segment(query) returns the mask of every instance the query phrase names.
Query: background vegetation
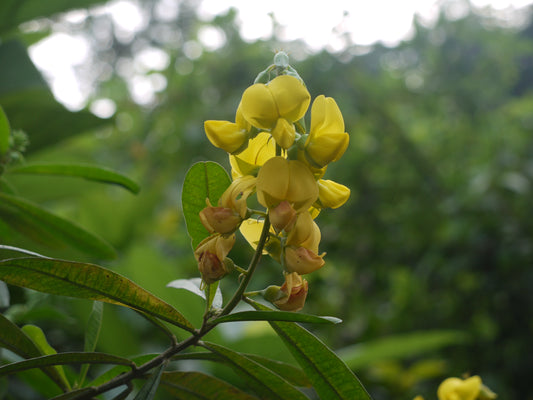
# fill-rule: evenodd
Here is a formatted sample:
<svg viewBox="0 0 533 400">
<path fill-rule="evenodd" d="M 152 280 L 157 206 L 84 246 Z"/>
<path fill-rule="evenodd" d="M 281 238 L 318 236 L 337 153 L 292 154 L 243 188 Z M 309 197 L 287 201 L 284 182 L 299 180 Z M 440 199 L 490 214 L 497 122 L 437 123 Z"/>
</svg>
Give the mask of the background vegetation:
<svg viewBox="0 0 533 400">
<path fill-rule="evenodd" d="M 322 94 L 334 97 L 342 110 L 352 142 L 341 163 L 330 166 L 332 177 L 352 188 L 350 203 L 332 213 L 319 215 L 328 265 L 310 277 L 310 294 L 304 311 L 343 318 L 343 325 L 312 328 L 352 367 L 375 399 L 408 399 L 419 393 L 433 399 L 437 384 L 444 376 L 458 376 L 466 372 L 479 375 L 503 399 L 533 399 L 530 388 L 533 297 L 533 219 L 531 213 L 533 174 L 533 21 L 523 14 L 524 24 L 509 27 L 501 20 L 473 9 L 458 19 L 447 18 L 446 3 L 434 27 L 416 22 L 414 37 L 396 46 L 363 48 L 348 42 L 342 52 L 311 52 L 303 42 L 281 42 L 276 21 L 271 39 L 247 43 L 239 36 L 235 10 L 205 22 L 198 17 L 195 1 L 180 1 L 176 15 L 161 16 L 157 0 L 138 2 L 150 21 L 133 36 L 124 35 L 109 16 L 93 7 L 82 12 L 84 18 L 66 21 L 59 12 L 68 11 L 62 1 L 51 1 L 45 10 L 39 1 L 10 1 L 0 4 L 0 102 L 13 128 L 24 130 L 31 140 L 25 156 L 27 163 L 82 161 L 110 167 L 133 177 L 142 187 L 139 194 L 65 177 L 33 176 L 5 171 L 13 191 L 101 236 L 117 250 L 116 259 L 104 260 L 9 218 L 0 203 L 0 244 L 18 246 L 53 257 L 99 262 L 134 280 L 172 304 L 187 304 L 180 309 L 193 323 L 201 318 L 203 304 L 191 294 L 165 287 L 170 280 L 198 276 L 180 208 L 180 190 L 187 168 L 195 161 L 211 159 L 229 165 L 222 152 L 210 146 L 203 132 L 204 119 L 231 119 L 241 93 L 270 61 L 276 48 L 287 51 L 313 97 Z M 110 99 L 117 108 L 112 118 L 102 119 L 85 110 L 72 112 L 57 103 L 27 54 L 27 47 L 58 29 L 88 38 L 95 56 L 77 72 L 93 86 L 89 103 Z M 0 291 L 0 311 L 18 325 L 38 324 L 57 351 L 80 350 L 90 305 L 80 301 L 56 297 L 10 286 Z M 161 350 L 165 338 L 133 312 L 106 305 L 98 350 L 128 356 Z M 293 362 L 269 327 L 261 323 L 226 325 L 210 333 L 210 338 L 240 351 L 254 352 Z M 0 381 L 0 391 L 28 400 L 39 397 L 18 378 Z M 265 263 L 252 284 L 256 290 L 279 282 L 279 272 Z M 166 54 L 162 66 L 142 65 L 138 54 L 156 50 Z M 198 39 L 209 28 L 225 38 L 221 46 L 212 50 Z M 151 83 L 152 97 L 132 97 L 132 84 L 141 80 Z M 202 363 L 200 368 L 239 383 L 220 367 Z M 248 258 L 250 249 L 243 243 L 234 250 L 237 263 Z M 68 7 L 89 7 L 102 2 L 86 0 L 68 3 Z M 8 362 L 11 354 L 4 350 L 0 355 Z M 11 256 L 4 248 L 1 259 Z"/>
</svg>

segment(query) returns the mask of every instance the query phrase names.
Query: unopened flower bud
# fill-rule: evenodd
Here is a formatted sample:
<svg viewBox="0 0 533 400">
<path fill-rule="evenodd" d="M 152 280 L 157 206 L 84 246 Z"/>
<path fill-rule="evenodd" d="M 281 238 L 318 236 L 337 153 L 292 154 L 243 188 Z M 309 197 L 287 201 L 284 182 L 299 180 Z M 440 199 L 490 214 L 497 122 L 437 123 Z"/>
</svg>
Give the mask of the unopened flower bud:
<svg viewBox="0 0 533 400">
<path fill-rule="evenodd" d="M 319 190 L 319 194 L 317 204 L 321 208 L 330 208 L 335 209 L 341 206 L 349 199 L 350 195 L 350 189 L 343 185 L 333 181 L 320 179 L 317 182 Z"/>
</svg>

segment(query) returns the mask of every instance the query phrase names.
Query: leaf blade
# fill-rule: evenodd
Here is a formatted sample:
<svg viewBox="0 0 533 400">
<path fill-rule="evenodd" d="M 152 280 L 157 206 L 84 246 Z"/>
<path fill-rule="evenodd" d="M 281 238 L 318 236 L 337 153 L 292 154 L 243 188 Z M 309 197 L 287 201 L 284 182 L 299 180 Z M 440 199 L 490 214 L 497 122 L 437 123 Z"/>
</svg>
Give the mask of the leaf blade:
<svg viewBox="0 0 533 400">
<path fill-rule="evenodd" d="M 187 228 L 194 249 L 209 233 L 201 223 L 199 217 L 199 212 L 206 207 L 206 199 L 210 200 L 211 204 L 216 205 L 221 195 L 231 183 L 230 177 L 222 166 L 214 162 L 209 161 L 196 163 L 188 170 L 183 184 L 182 195 L 182 207 Z"/>
<path fill-rule="evenodd" d="M 193 325 L 174 307 L 160 299 L 125 277 L 112 271 L 94 264 L 73 262 L 48 258 L 17 258 L 0 261 L 0 278 L 8 283 L 29 288 L 47 293 L 100 301 L 128 307 L 148 314 L 171 323 L 190 332 L 194 331 Z"/>
<path fill-rule="evenodd" d="M 345 400 L 371 400 L 366 390 L 355 375 L 336 354 L 312 334 L 295 323 L 269 321 L 269 323 L 287 346 L 312 383 L 320 398 Z M 272 310 L 266 306 L 249 299 L 250 304 L 259 310 Z"/>
<path fill-rule="evenodd" d="M 116 257 L 115 251 L 111 245 L 99 237 L 87 231 L 76 224 L 49 212 L 35 204 L 19 197 L 0 193 L 0 200 L 3 205 L 7 205 L 16 212 L 10 212 L 10 209 L 3 209 L 4 213 L 9 213 L 12 217 L 16 218 L 25 225 L 33 224 L 53 234 L 64 242 L 69 244 L 86 253 L 107 259 Z M 24 219 L 18 217 L 16 211 L 21 213 Z"/>
<path fill-rule="evenodd" d="M 19 174 L 36 174 L 57 175 L 79 177 L 94 181 L 118 185 L 126 189 L 135 194 L 139 193 L 140 187 L 137 183 L 126 176 L 114 170 L 104 167 L 85 164 L 78 164 L 66 163 L 64 164 L 34 164 L 26 165 L 10 169 L 9 172 Z"/>
<path fill-rule="evenodd" d="M 10 128 L 9 122 L 5 113 L 2 107 L 0 105 L 0 156 L 6 154 L 9 148 Z"/>
<path fill-rule="evenodd" d="M 257 400 L 257 398 L 248 394 L 225 382 L 217 378 L 198 372 L 165 372 L 161 378 L 161 386 L 164 387 L 173 395 L 180 399 L 187 400 L 198 399 L 207 400 L 215 398 L 219 400 Z"/>
<path fill-rule="evenodd" d="M 162 374 L 166 366 L 166 362 L 157 367 L 151 375 L 147 380 L 141 389 L 137 394 L 133 400 L 149 400 L 153 399 L 157 391 Z"/>
<path fill-rule="evenodd" d="M 245 377 L 253 383 L 253 390 L 257 392 L 262 398 L 269 399 L 304 400 L 309 400 L 308 397 L 298 390 L 283 378 L 256 362 L 241 354 L 219 345 L 205 342 L 204 347 L 218 355 L 227 361 L 234 371 L 240 375 Z"/>
<path fill-rule="evenodd" d="M 317 316 L 309 314 L 291 312 L 277 311 L 242 311 L 216 318 L 213 322 L 220 323 L 239 321 L 278 321 L 297 322 L 308 323 L 331 324 L 337 324 L 343 321 L 335 317 L 323 316 Z"/>
</svg>

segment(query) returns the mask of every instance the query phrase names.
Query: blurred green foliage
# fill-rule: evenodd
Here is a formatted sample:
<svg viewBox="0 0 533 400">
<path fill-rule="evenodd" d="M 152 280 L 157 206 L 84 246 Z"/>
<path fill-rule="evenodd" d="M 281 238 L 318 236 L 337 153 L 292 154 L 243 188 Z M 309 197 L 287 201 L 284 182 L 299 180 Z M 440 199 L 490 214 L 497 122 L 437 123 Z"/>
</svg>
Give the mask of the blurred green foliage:
<svg viewBox="0 0 533 400">
<path fill-rule="evenodd" d="M 282 42 L 276 28 L 270 39 L 248 43 L 240 38 L 233 10 L 208 22 L 198 18 L 194 1 L 181 1 L 175 17 L 161 19 L 154 0 L 139 3 L 150 22 L 129 39 L 118 34 L 108 13 L 87 13 L 82 22 L 60 24 L 62 29 L 88 37 L 95 55 L 83 72 L 95 86 L 90 102 L 110 98 L 118 111 L 105 121 L 85 111 L 71 113 L 55 102 L 22 46 L 30 34 L 12 26 L 3 6 L 0 50 L 9 52 L 9 62 L 0 61 L 0 101 L 13 129 L 24 129 L 32 142 L 25 156 L 28 162 L 85 162 L 108 166 L 133 176 L 142 187 L 139 195 L 66 177 L 34 177 L 5 173 L 17 193 L 66 217 L 108 240 L 118 251 L 117 259 L 105 264 L 173 305 L 187 305 L 179 308 L 190 321 L 198 322 L 204 305 L 192 294 L 165 287 L 171 280 L 198 276 L 179 202 L 184 173 L 194 161 L 215 160 L 227 166 L 227 158 L 208 143 L 203 132 L 204 119 L 232 119 L 240 94 L 271 59 L 276 48 L 286 50 L 313 97 L 322 94 L 336 98 L 352 140 L 341 163 L 330 166 L 331 177 L 351 188 L 353 194 L 347 206 L 319 216 L 323 237 L 320 251 L 327 251 L 327 266 L 310 277 L 310 291 L 305 311 L 342 318 L 343 325 L 314 328 L 332 347 L 354 358 L 353 368 L 375 399 L 412 398 L 417 393 L 433 399 L 437 384 L 444 376 L 458 376 L 466 372 L 479 375 L 503 399 L 533 399 L 528 380 L 533 367 L 531 352 L 533 298 L 528 289 L 533 285 L 533 219 L 531 213 L 533 174 L 533 21 L 511 29 L 474 10 L 459 19 L 448 19 L 444 10 L 431 28 L 416 20 L 413 37 L 392 48 L 377 44 L 367 49 L 350 43 L 340 52 L 311 52 L 302 42 Z M 10 287 L 10 307 L 2 310 L 17 324 L 38 324 L 58 351 L 83 349 L 83 324 L 90 312 L 90 304 Z M 106 305 L 97 349 L 127 356 L 160 350 L 165 338 L 132 312 Z M 231 344 L 231 348 L 294 362 L 265 323 L 249 323 L 212 331 L 208 340 Z M 94 259 L 71 248 L 43 246 L 0 225 L 0 243 L 27 248 L 49 256 L 89 261 Z M 365 353 L 364 343 L 428 331 L 444 331 L 434 342 L 423 341 L 411 351 L 397 351 L 407 342 L 386 342 L 391 354 L 377 343 Z M 165 83 L 148 102 L 133 101 L 130 89 L 136 76 Z M 160 69 L 134 69 L 136 57 L 143 49 L 163 50 L 169 61 Z M 251 289 L 279 283 L 279 272 L 264 260 Z M 203 29 L 214 29 L 224 37 L 223 45 L 213 51 L 202 45 L 198 35 Z M 238 263 L 249 259 L 249 248 L 242 242 L 231 257 Z M 56 27 L 61 14 L 41 22 L 40 30 L 46 35 Z M 207 364 L 203 368 L 233 381 L 219 366 Z M 352 350 L 361 343 L 361 358 Z M 21 389 L 21 399 L 34 396 Z M 233 283 L 222 281 L 223 292 Z"/>
</svg>

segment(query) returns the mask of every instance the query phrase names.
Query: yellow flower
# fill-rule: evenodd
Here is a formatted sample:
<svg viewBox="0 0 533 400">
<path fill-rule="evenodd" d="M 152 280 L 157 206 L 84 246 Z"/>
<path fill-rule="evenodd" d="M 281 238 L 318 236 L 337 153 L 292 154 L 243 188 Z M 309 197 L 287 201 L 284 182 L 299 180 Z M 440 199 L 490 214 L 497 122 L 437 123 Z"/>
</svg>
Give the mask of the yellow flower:
<svg viewBox="0 0 533 400">
<path fill-rule="evenodd" d="M 271 132 L 272 136 L 280 147 L 284 149 L 288 149 L 294 143 L 296 132 L 294 124 L 290 122 L 284 118 L 278 118 L 277 122 Z"/>
<path fill-rule="evenodd" d="M 284 230 L 288 232 L 292 229 L 297 218 L 297 213 L 288 201 L 282 201 L 279 205 L 269 210 L 270 221 L 276 232 L 280 232 Z"/>
<path fill-rule="evenodd" d="M 275 156 L 275 142 L 267 132 L 261 132 L 254 138 L 250 140 L 246 149 L 237 155 L 230 155 L 229 159 L 232 169 L 231 173 L 233 179 L 245 175 L 256 175 L 259 169 L 266 161 Z"/>
<path fill-rule="evenodd" d="M 347 201 L 350 196 L 350 189 L 343 185 L 330 180 L 319 179 L 317 182 L 318 183 L 319 193 L 318 199 L 316 205 L 321 208 L 330 208 L 335 209 L 343 205 Z"/>
<path fill-rule="evenodd" d="M 473 376 L 463 380 L 463 379 L 452 377 L 453 378 L 448 378 L 442 382 L 438 388 L 437 393 L 439 400 L 475 400 L 478 396 L 480 392 L 482 384 L 481 378 L 478 376 Z"/>
<path fill-rule="evenodd" d="M 285 311 L 300 311 L 304 306 L 308 290 L 308 282 L 296 273 L 292 273 L 288 274 L 285 274 L 285 283 L 281 286 L 279 294 L 283 297 L 272 302 L 279 309 Z"/>
<path fill-rule="evenodd" d="M 204 122 L 204 129 L 207 137 L 214 146 L 222 149 L 229 153 L 234 154 L 241 152 L 246 147 L 249 137 L 250 126 L 242 116 L 241 107 L 239 106 L 236 115 L 236 122 L 234 123 L 228 121 L 210 120 Z"/>
<path fill-rule="evenodd" d="M 272 129 L 279 118 L 284 118 L 292 122 L 297 121 L 304 116 L 310 102 L 310 95 L 304 85 L 298 78 L 287 75 L 283 75 L 275 78 L 267 84 L 258 83 L 251 86 L 244 91 L 242 98 L 242 110 L 244 118 L 251 124 L 260 129 Z"/>
<path fill-rule="evenodd" d="M 323 267 L 325 263 L 322 257 L 304 247 L 287 246 L 285 249 L 285 266 L 287 271 L 297 273 L 301 275 L 307 274 L 315 271 Z"/>
<path fill-rule="evenodd" d="M 285 200 L 290 203 L 296 212 L 306 210 L 314 203 L 318 196 L 318 187 L 314 177 L 306 165 L 299 161 L 295 160 L 288 160 L 282 157 L 274 157 L 267 161 L 261 168 L 258 174 L 256 187 L 257 191 L 257 197 L 260 204 L 270 209 L 275 207 Z"/>
<path fill-rule="evenodd" d="M 349 136 L 344 130 L 344 121 L 341 113 L 334 99 L 321 95 L 317 97 L 313 103 L 311 110 L 311 123 L 310 132 L 305 144 L 305 154 L 306 158 L 313 167 L 322 168 L 331 162 L 336 161 L 344 154 L 349 142 Z"/>
<path fill-rule="evenodd" d="M 208 237 L 201 242 L 197 247 L 194 252 L 203 281 L 208 284 L 214 283 L 222 278 L 229 272 L 226 261 L 226 256 L 232 248 L 235 242 L 235 234 L 228 236 L 223 236 L 219 234 L 215 234 Z"/>
</svg>

